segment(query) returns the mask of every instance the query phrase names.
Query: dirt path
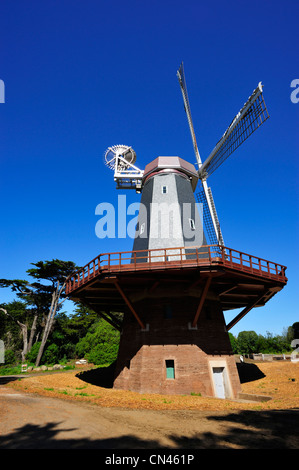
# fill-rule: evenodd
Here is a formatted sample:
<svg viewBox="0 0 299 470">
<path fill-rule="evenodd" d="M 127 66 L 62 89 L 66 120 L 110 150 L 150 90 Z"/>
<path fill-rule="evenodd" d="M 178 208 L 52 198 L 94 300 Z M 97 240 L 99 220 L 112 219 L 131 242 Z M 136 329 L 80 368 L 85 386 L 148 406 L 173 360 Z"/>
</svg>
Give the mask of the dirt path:
<svg viewBox="0 0 299 470">
<path fill-rule="evenodd" d="M 156 410 L 128 409 L 113 407 L 101 407 L 92 404 L 42 396 L 17 390 L 4 384 L 0 386 L 0 449 L 88 449 L 92 448 L 103 449 L 220 449 L 258 449 L 273 448 L 290 449 L 299 447 L 299 410 L 272 410 L 266 411 L 238 410 L 232 411 Z"/>
</svg>

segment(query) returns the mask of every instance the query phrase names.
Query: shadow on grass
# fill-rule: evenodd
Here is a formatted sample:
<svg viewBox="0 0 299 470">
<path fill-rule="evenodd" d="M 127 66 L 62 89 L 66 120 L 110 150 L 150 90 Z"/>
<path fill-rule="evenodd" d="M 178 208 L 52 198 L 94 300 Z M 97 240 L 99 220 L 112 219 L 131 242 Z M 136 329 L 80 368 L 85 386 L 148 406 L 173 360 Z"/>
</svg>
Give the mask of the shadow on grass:
<svg viewBox="0 0 299 470">
<path fill-rule="evenodd" d="M 244 383 L 254 381 L 265 377 L 265 374 L 260 370 L 256 364 L 250 363 L 236 363 L 239 376 L 241 384 Z"/>
<path fill-rule="evenodd" d="M 24 377 L 20 376 L 0 376 L 0 385 L 4 385 L 8 383 L 14 381 L 19 380 Z"/>
<path fill-rule="evenodd" d="M 81 372 L 80 372 L 75 376 L 83 381 L 92 385 L 98 386 L 106 388 L 112 388 L 113 386 L 114 375 L 115 367 L 115 363 L 113 363 L 107 367 L 101 367 Z"/>
</svg>

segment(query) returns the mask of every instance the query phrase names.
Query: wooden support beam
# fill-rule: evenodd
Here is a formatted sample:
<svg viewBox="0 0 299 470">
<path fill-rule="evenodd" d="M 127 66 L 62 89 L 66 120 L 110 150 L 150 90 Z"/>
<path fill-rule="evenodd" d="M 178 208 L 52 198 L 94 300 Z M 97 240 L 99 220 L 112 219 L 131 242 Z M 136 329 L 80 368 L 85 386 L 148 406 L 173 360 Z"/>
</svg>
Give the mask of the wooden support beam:
<svg viewBox="0 0 299 470">
<path fill-rule="evenodd" d="M 87 307 L 91 309 L 95 312 L 112 326 L 116 329 L 121 332 L 121 326 L 117 320 L 111 315 L 112 318 L 106 314 L 104 314 L 102 310 L 99 308 L 97 308 L 97 305 L 92 305 L 94 304 L 84 301 L 80 300 L 81 303 Z"/>
<path fill-rule="evenodd" d="M 156 288 L 160 283 L 159 279 L 158 281 L 154 282 L 154 284 L 149 288 L 148 292 L 151 294 Z"/>
<path fill-rule="evenodd" d="M 118 291 L 124 300 L 126 304 L 130 310 L 133 314 L 139 324 L 142 329 L 145 329 L 145 326 L 140 318 L 136 312 L 127 296 L 125 294 L 118 282 L 119 281 L 115 280 L 114 283 Z"/>
<path fill-rule="evenodd" d="M 269 291 L 264 291 L 262 295 L 259 296 L 239 313 L 226 327 L 227 331 L 228 331 L 239 321 L 258 303 L 260 302 L 267 293 Z"/>
<path fill-rule="evenodd" d="M 220 293 L 219 292 L 219 296 L 225 295 L 234 290 L 238 288 L 239 286 L 237 285 L 232 287 L 231 287 Z"/>
<path fill-rule="evenodd" d="M 110 311 L 110 310 L 106 309 L 104 313 L 118 326 L 119 331 L 121 331 L 122 328 L 122 324 L 120 320 L 113 315 Z"/>
<path fill-rule="evenodd" d="M 201 312 L 207 294 L 209 289 L 212 278 L 212 276 L 209 276 L 206 281 L 201 297 L 200 302 L 198 306 L 197 311 L 194 318 L 192 325 L 192 326 L 194 329 L 197 323 L 198 319 L 198 318 Z"/>
</svg>

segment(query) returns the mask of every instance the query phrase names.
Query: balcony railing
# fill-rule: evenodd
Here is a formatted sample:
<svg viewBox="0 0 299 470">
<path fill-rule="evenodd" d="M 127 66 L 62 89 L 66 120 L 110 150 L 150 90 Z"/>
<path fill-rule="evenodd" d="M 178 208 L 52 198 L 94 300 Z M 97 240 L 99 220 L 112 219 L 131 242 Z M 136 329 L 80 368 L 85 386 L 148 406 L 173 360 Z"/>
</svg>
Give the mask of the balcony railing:
<svg viewBox="0 0 299 470">
<path fill-rule="evenodd" d="M 83 267 L 78 270 L 67 279 L 66 290 L 67 295 L 91 280 L 100 274 L 134 271 L 144 271 L 160 269 L 172 269 L 180 267 L 190 267 L 215 265 L 220 265 L 240 271 L 264 277 L 286 283 L 287 279 L 285 275 L 286 267 L 282 265 L 245 253 L 229 248 L 217 245 L 209 245 L 198 247 L 180 247 L 166 248 L 137 251 L 118 252 L 101 254 L 95 258 Z"/>
</svg>

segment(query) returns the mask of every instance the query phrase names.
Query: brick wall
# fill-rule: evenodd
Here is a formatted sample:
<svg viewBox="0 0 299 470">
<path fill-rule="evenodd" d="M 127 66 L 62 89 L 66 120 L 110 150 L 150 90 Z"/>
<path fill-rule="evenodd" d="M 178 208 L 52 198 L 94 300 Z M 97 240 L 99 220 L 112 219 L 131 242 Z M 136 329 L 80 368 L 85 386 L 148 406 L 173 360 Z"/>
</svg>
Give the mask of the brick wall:
<svg viewBox="0 0 299 470">
<path fill-rule="evenodd" d="M 187 326 L 192 323 L 199 301 L 191 298 L 157 299 L 150 298 L 145 301 L 136 303 L 135 307 L 140 314 L 144 323 L 148 325 L 148 331 L 142 331 L 130 312 L 125 315 L 123 330 L 121 338 L 115 376 L 114 387 L 146 393 L 185 394 L 200 393 L 204 396 L 215 396 L 212 377 L 212 369 L 213 365 L 225 367 L 228 380 L 228 394 L 232 397 L 236 397 L 241 388 L 237 370 L 220 305 L 217 301 L 206 301 L 205 305 L 198 320 L 197 329 L 191 329 Z M 174 379 L 167 378 L 166 371 L 166 360 L 174 363 Z"/>
</svg>

